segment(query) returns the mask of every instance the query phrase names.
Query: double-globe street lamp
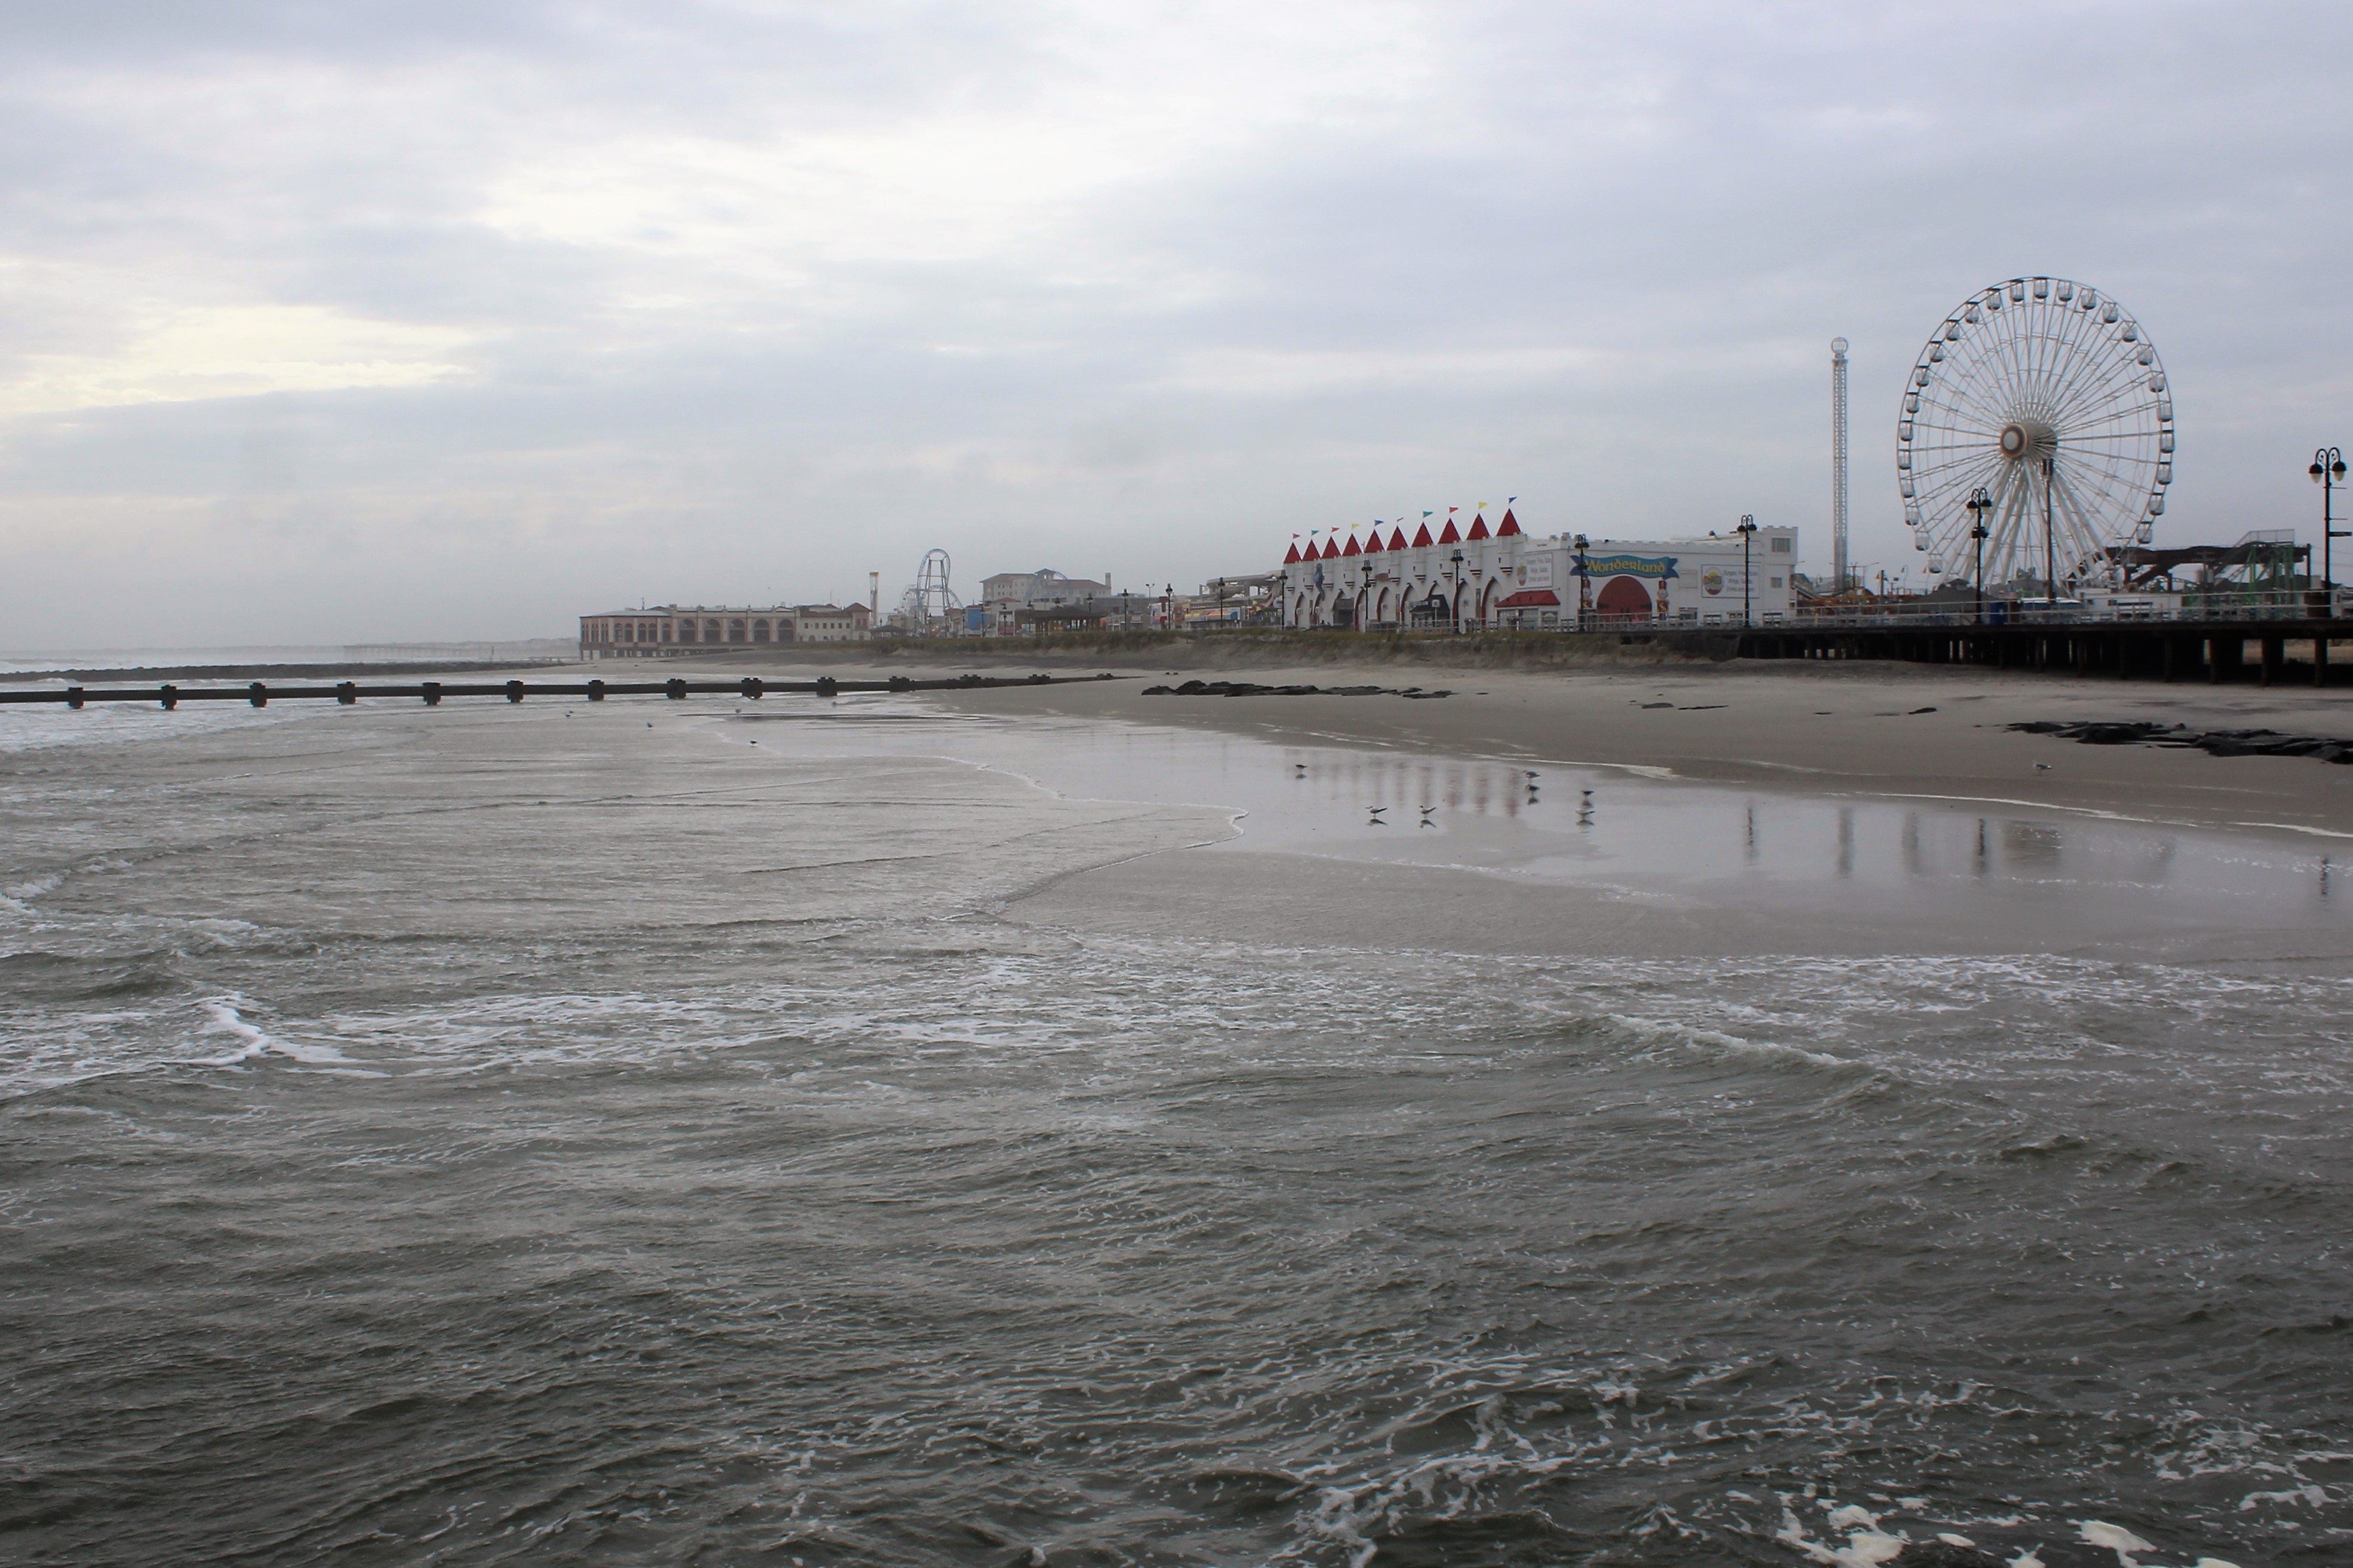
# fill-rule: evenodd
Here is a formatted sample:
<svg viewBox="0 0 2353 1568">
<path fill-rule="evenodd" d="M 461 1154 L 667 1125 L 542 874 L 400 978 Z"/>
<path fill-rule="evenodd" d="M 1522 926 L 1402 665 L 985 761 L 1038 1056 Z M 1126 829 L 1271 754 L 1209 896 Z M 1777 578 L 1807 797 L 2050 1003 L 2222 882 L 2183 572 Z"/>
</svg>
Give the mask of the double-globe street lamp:
<svg viewBox="0 0 2353 1568">
<path fill-rule="evenodd" d="M 2335 485 L 2345 480 L 2348 470 L 2340 448 L 2332 447 L 2316 450 L 2307 475 L 2324 489 L 2324 528 L 2323 531 L 2324 579 L 2323 587 L 2327 595 L 2322 614 L 2334 617 L 2333 560 L 2331 543 L 2336 537 L 2353 537 L 2353 531 L 2339 531 L 2333 529 L 2333 491 Z"/>
<path fill-rule="evenodd" d="M 1985 517 L 1996 504 L 1986 487 L 1978 486 L 1965 505 L 1972 515 L 1972 525 L 1968 536 L 1973 542 L 1975 552 L 1974 578 L 1976 593 L 1976 621 L 1982 625 L 1984 618 L 1983 548 L 1989 532 Z"/>
</svg>

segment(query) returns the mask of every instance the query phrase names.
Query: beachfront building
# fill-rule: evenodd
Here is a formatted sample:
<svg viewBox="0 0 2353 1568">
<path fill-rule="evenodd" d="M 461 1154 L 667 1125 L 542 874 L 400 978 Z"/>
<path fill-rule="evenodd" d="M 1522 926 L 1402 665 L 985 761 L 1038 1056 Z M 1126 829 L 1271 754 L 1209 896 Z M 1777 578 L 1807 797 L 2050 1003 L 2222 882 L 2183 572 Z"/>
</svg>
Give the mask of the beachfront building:
<svg viewBox="0 0 2353 1568">
<path fill-rule="evenodd" d="M 983 578 L 981 600 L 966 621 L 968 629 L 987 636 L 1026 636 L 1059 629 L 1100 629 L 1107 625 L 1117 626 L 1122 614 L 1143 615 L 1145 606 L 1139 599 L 1123 606 L 1113 594 L 1109 582 L 1070 577 L 1050 568 L 1024 573 L 1001 573 Z"/>
<path fill-rule="evenodd" d="M 1360 540 L 1354 531 L 1292 543 L 1282 569 L 1284 625 L 1301 628 L 1569 630 L 1599 626 L 1739 625 L 1745 613 L 1759 625 L 1779 623 L 1790 613 L 1798 546 L 1795 528 L 1759 528 L 1746 542 L 1736 531 L 1680 539 L 1628 540 L 1570 534 L 1530 535 L 1508 508 L 1492 531 L 1481 512 L 1461 531 L 1451 515 L 1434 536 L 1426 519 L 1409 540 L 1402 527 L 1378 524 Z"/>
<path fill-rule="evenodd" d="M 871 637 L 871 606 L 855 603 L 847 606 L 827 605 L 751 607 L 669 605 L 583 616 L 580 620 L 580 656 L 584 658 L 656 658 L 787 644 L 861 641 Z"/>
</svg>

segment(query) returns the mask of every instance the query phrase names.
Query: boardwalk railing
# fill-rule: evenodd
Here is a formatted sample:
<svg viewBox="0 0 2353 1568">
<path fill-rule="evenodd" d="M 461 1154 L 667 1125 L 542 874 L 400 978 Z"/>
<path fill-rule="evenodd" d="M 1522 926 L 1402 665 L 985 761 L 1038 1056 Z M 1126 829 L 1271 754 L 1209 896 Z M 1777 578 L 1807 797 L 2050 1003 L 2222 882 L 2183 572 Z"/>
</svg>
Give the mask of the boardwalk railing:
<svg viewBox="0 0 2353 1568">
<path fill-rule="evenodd" d="M 2102 595 L 2092 600 L 1987 599 L 1981 611 L 1972 600 L 1826 605 L 1799 608 L 1785 617 L 1757 623 L 1788 628 L 2036 626 L 2289 621 L 2353 617 L 2353 589 L 2338 588 L 2332 594 L 2326 590 L 2213 590 L 2166 595 Z"/>
<path fill-rule="evenodd" d="M 900 676 L 880 680 L 847 680 L 826 677 L 811 681 L 776 681 L 750 676 L 737 680 L 586 681 L 583 682 L 423 682 L 413 684 L 362 684 L 348 680 L 331 685 L 272 685 L 256 680 L 242 686 L 177 686 L 43 689 L 0 691 L 0 704 L 58 704 L 76 710 L 100 702 L 152 702 L 169 711 L 183 702 L 234 701 L 262 709 L 274 700 L 328 700 L 350 706 L 364 699 L 408 699 L 436 707 L 448 697 L 502 697 L 512 704 L 532 698 L 565 698 L 596 702 L 615 697 L 647 696 L 680 700 L 702 694 L 756 700 L 769 694 L 798 693 L 827 697 L 851 692 L 893 692 L 1050 685 L 1114 679 L 1108 673 L 1084 677 L 1055 677 L 1040 674 L 1018 678 L 965 677 L 926 680 Z"/>
</svg>

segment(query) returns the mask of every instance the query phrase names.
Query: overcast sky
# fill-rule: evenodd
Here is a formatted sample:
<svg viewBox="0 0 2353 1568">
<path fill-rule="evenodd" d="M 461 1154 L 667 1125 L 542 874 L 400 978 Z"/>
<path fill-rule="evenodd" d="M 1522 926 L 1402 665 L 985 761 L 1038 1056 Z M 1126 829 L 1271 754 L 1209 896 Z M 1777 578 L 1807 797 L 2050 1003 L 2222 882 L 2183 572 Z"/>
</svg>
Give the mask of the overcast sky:
<svg viewBox="0 0 2353 1568">
<path fill-rule="evenodd" d="M 1630 536 L 1790 522 L 1815 570 L 1828 561 L 1828 339 L 1852 340 L 1856 561 L 1907 564 L 1892 458 L 1901 379 L 1926 332 L 1969 290 L 2021 272 L 2090 281 L 2137 315 L 2167 363 L 2182 434 L 2162 543 L 2232 540 L 2250 526 L 2316 526 L 2312 447 L 2353 439 L 2347 291 L 2353 8 L 2339 5 L 1820 5 L 757 3 L 4 3 L 0 54 L 0 648 L 569 636 L 578 613 L 627 604 L 863 597 L 875 570 L 888 607 L 930 546 L 952 552 L 957 582 L 1040 564 L 1135 586 L 1268 567 L 1296 531 L 1516 496 L 1525 525 Z"/>
</svg>

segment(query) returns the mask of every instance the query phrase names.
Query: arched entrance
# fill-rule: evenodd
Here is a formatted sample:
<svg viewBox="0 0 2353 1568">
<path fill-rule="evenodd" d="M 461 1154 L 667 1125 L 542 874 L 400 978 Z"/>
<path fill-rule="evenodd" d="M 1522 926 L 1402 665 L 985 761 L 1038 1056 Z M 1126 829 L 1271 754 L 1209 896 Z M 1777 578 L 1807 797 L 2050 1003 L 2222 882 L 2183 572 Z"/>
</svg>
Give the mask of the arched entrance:
<svg viewBox="0 0 2353 1568">
<path fill-rule="evenodd" d="M 1652 613 L 1652 602 L 1649 593 L 1638 579 L 1624 574 L 1610 578 L 1603 586 L 1594 600 L 1594 611 L 1600 616 L 1616 620 L 1650 619 Z"/>
<path fill-rule="evenodd" d="M 1336 629 L 1352 629 L 1354 622 L 1354 600 L 1344 593 L 1335 595 L 1330 612 L 1330 625 Z"/>
</svg>

